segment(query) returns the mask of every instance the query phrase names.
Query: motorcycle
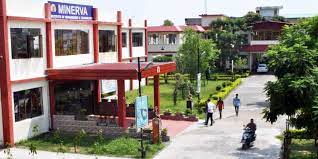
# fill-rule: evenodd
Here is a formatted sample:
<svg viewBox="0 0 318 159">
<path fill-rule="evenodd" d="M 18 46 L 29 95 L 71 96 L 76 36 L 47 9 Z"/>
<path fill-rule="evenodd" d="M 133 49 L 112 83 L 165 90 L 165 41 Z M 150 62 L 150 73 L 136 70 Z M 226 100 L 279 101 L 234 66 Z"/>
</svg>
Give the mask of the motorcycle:
<svg viewBox="0 0 318 159">
<path fill-rule="evenodd" d="M 241 141 L 242 145 L 242 150 L 244 150 L 254 146 L 254 144 L 253 146 L 255 139 L 256 141 L 256 136 L 255 132 L 251 129 L 247 127 L 242 130 L 244 130 Z"/>
</svg>

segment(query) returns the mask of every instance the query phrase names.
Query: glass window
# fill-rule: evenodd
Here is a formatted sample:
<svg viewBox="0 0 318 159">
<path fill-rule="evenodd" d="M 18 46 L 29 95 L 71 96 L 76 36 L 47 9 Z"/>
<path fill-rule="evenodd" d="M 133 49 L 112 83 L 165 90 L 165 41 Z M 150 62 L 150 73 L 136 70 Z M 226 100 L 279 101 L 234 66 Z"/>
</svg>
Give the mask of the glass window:
<svg viewBox="0 0 318 159">
<path fill-rule="evenodd" d="M 132 41 L 133 39 L 133 47 L 138 47 L 143 46 L 143 33 L 133 33 L 133 34 L 132 37 L 133 35 Z"/>
<path fill-rule="evenodd" d="M 127 34 L 128 33 L 124 32 L 122 34 L 122 47 L 127 47 Z"/>
<path fill-rule="evenodd" d="M 153 34 L 149 35 L 149 44 L 153 45 L 158 44 L 159 44 L 159 38 L 158 34 Z"/>
<path fill-rule="evenodd" d="M 42 88 L 33 88 L 35 89 L 31 89 L 15 92 L 14 93 L 14 104 L 15 120 L 16 122 L 19 121 L 29 118 L 31 118 L 39 116 L 43 114 L 43 110 L 42 93 Z"/>
<path fill-rule="evenodd" d="M 116 42 L 115 31 L 111 30 L 100 30 L 99 33 L 99 52 L 115 52 L 116 50 Z"/>
<path fill-rule="evenodd" d="M 10 28 L 11 36 L 11 42 L 12 58 L 15 59 L 31 58 L 42 57 L 42 39 L 41 30 L 38 28 Z"/>
<path fill-rule="evenodd" d="M 88 54 L 89 52 L 89 31 L 87 30 L 66 30 L 59 29 L 55 30 L 55 52 L 56 56 L 64 56 L 71 55 L 84 54 Z"/>
<path fill-rule="evenodd" d="M 83 112 L 85 112 L 85 114 L 89 114 L 93 113 L 93 102 L 94 104 L 93 96 L 92 91 L 93 93 L 92 87 L 93 89 L 92 82 L 90 81 L 75 81 L 77 82 L 72 81 L 74 82 L 69 82 L 61 84 L 57 84 L 55 90 L 56 113 L 60 114 L 69 115 L 77 115 Z"/>
</svg>

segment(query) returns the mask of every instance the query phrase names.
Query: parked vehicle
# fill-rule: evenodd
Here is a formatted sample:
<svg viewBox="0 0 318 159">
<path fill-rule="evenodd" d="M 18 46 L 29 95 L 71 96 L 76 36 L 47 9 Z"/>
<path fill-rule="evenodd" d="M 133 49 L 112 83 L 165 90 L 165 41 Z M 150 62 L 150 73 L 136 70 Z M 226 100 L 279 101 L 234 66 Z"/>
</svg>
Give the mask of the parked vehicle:
<svg viewBox="0 0 318 159">
<path fill-rule="evenodd" d="M 268 72 L 268 68 L 266 64 L 259 64 L 257 68 L 257 72 L 260 73 L 267 73 Z"/>
<path fill-rule="evenodd" d="M 241 141 L 242 145 L 242 149 L 244 150 L 254 146 L 254 141 L 256 140 L 256 136 L 255 132 L 251 129 L 247 127 L 247 128 L 242 129 L 244 130 Z"/>
</svg>

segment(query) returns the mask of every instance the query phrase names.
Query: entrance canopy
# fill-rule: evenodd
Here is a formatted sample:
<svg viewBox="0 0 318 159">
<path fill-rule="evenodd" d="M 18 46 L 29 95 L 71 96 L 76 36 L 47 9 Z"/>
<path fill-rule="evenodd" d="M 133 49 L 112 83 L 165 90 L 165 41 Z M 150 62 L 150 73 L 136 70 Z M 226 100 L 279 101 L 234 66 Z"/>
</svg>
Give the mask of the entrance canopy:
<svg viewBox="0 0 318 159">
<path fill-rule="evenodd" d="M 53 80 L 113 80 L 134 79 L 138 79 L 138 63 L 102 63 L 100 64 L 93 64 L 74 66 L 48 69 L 47 71 L 48 79 Z M 176 65 L 174 62 L 160 63 L 154 63 L 150 64 L 146 62 L 141 62 L 141 73 L 143 79 L 150 76 L 154 76 L 170 72 L 174 72 L 176 69 Z"/>
</svg>

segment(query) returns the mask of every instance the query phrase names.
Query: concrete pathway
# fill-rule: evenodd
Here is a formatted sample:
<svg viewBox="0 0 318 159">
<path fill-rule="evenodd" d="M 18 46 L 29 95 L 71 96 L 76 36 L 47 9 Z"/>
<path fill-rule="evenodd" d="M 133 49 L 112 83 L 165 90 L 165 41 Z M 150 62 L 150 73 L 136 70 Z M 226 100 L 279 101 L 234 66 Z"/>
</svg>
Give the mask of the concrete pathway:
<svg viewBox="0 0 318 159">
<path fill-rule="evenodd" d="M 272 75 L 256 75 L 248 78 L 224 100 L 225 104 L 225 109 L 223 113 L 224 118 L 220 120 L 216 119 L 215 125 L 207 127 L 203 125 L 203 120 L 191 126 L 172 140 L 171 144 L 167 147 L 154 158 L 159 159 L 199 159 L 203 158 L 216 159 L 277 159 L 279 155 L 281 142 L 275 138 L 284 128 L 284 119 L 282 118 L 276 123 L 272 125 L 264 120 L 261 113 L 263 109 L 267 104 L 265 94 L 263 90 L 264 86 L 267 81 L 276 80 Z M 243 130 L 243 125 L 249 122 L 250 118 L 254 118 L 257 125 L 257 139 L 253 148 L 244 151 L 240 149 L 241 145 L 240 141 Z M 238 118 L 236 117 L 232 103 L 232 99 L 237 92 L 242 102 L 242 104 Z M 218 114 L 215 114 L 214 118 L 218 118 Z"/>
</svg>

